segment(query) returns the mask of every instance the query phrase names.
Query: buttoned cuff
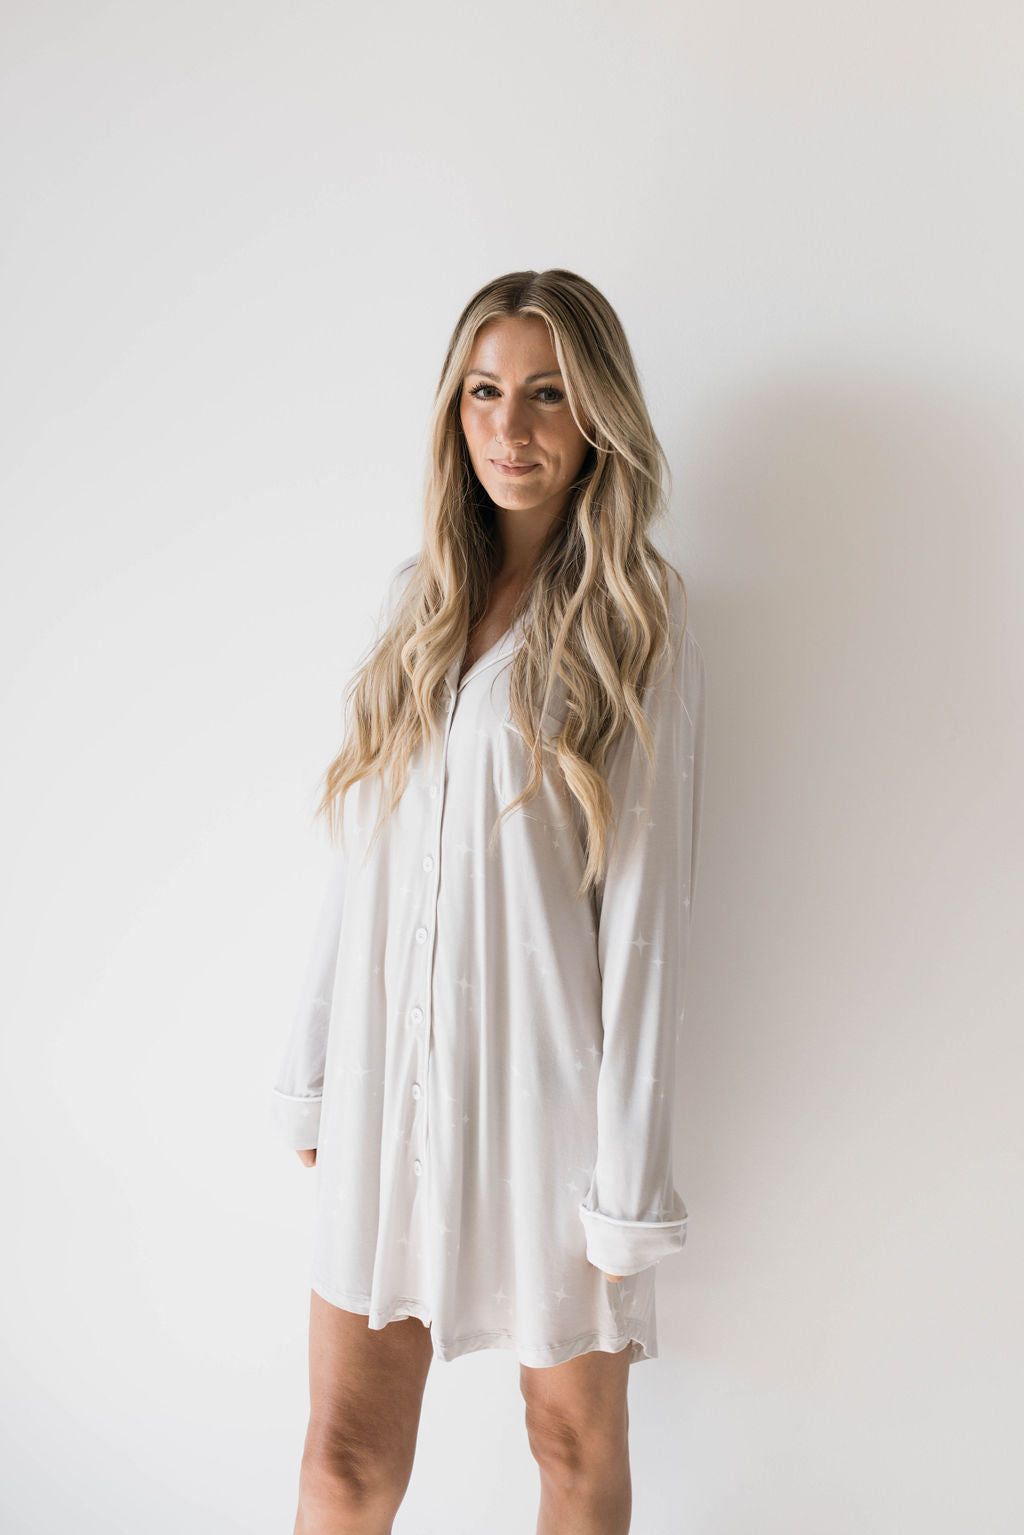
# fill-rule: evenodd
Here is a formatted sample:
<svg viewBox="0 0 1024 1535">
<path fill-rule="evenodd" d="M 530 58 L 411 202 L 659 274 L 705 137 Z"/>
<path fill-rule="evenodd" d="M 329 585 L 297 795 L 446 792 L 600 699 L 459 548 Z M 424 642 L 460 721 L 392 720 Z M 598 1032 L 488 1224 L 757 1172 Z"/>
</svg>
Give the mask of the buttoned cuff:
<svg viewBox="0 0 1024 1535">
<path fill-rule="evenodd" d="M 643 1221 L 618 1219 L 588 1208 L 582 1202 L 577 1208 L 586 1234 L 586 1255 L 589 1261 L 603 1272 L 622 1277 L 640 1272 L 681 1248 L 686 1241 L 687 1215 L 667 1221 Z"/>
<path fill-rule="evenodd" d="M 315 1149 L 318 1142 L 322 1095 L 310 1096 L 297 1096 L 285 1094 L 274 1088 L 270 1106 L 270 1114 L 273 1131 L 284 1144 L 294 1150 Z"/>
</svg>

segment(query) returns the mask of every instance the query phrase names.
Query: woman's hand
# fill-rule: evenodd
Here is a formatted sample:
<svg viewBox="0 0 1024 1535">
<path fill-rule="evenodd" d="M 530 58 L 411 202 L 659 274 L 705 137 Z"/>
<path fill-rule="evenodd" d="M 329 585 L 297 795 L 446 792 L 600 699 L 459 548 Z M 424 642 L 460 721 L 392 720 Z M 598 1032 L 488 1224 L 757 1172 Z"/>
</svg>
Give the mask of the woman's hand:
<svg viewBox="0 0 1024 1535">
<path fill-rule="evenodd" d="M 620 1282 L 623 1276 L 612 1275 L 605 1273 L 604 1276 L 607 1279 L 612 1282 Z"/>
</svg>

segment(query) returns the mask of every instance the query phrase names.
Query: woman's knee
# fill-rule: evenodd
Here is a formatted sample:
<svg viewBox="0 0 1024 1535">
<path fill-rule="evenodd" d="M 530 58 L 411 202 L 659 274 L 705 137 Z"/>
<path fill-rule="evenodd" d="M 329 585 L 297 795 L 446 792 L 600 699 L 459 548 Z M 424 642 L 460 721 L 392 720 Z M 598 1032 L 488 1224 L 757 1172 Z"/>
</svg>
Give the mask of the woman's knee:
<svg viewBox="0 0 1024 1535">
<path fill-rule="evenodd" d="M 531 1452 L 540 1469 L 557 1479 L 571 1481 L 598 1479 L 620 1475 L 623 1467 L 628 1465 L 628 1432 L 624 1423 L 610 1424 L 605 1420 L 596 1421 L 585 1412 L 578 1415 L 557 1410 L 528 1408 L 526 1415 L 527 1438 Z"/>
<path fill-rule="evenodd" d="M 311 1421 L 302 1457 L 300 1471 L 300 1503 L 307 1521 L 312 1513 L 333 1515 L 336 1520 L 343 1513 L 354 1520 L 360 1516 L 397 1511 L 409 1481 L 410 1468 L 381 1440 L 334 1427 L 319 1427 Z"/>
<path fill-rule="evenodd" d="M 530 1449 L 541 1468 L 570 1477 L 599 1476 L 603 1471 L 614 1480 L 628 1463 L 628 1409 L 629 1345 L 615 1354 L 596 1351 L 545 1369 L 521 1366 L 520 1387 L 525 1403 L 525 1421 Z"/>
</svg>

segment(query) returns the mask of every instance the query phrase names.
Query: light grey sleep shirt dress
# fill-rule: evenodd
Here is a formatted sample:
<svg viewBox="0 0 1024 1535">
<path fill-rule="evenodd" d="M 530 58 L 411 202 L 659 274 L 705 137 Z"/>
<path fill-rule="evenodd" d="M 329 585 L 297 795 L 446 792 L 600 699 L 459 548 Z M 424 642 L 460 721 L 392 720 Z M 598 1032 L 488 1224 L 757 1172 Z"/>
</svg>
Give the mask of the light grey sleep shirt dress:
<svg viewBox="0 0 1024 1535">
<path fill-rule="evenodd" d="M 419 747 L 403 797 L 365 862 L 381 782 L 376 773 L 354 785 L 345 802 L 346 852 L 336 847 L 294 1019 L 270 1098 L 272 1130 L 289 1148 L 318 1148 L 311 1288 L 335 1305 L 367 1316 L 371 1329 L 411 1315 L 430 1325 L 434 1354 L 445 1361 L 490 1346 L 511 1349 L 528 1366 L 551 1366 L 588 1351 L 630 1349 L 630 1362 L 656 1357 L 656 1264 L 685 1243 L 687 1210 L 672 1181 L 674 1057 L 685 1006 L 690 917 L 696 873 L 704 762 L 705 676 L 703 653 L 683 619 L 683 588 L 671 573 L 673 666 L 661 658 L 642 701 L 653 728 L 657 771 L 653 779 L 633 728 L 627 725 L 608 756 L 609 782 L 621 831 L 604 883 L 580 902 L 573 896 L 584 864 L 582 815 L 545 749 L 545 782 L 538 797 L 506 818 L 491 857 L 486 844 L 496 815 L 527 782 L 530 752 L 509 715 L 508 671 L 523 634 L 513 626 L 457 680 L 462 656 L 447 671 L 442 745 L 430 761 Z M 393 568 L 381 616 L 386 624 L 417 561 L 414 555 Z M 563 683 L 543 720 L 545 743 L 558 734 L 566 712 Z"/>
</svg>

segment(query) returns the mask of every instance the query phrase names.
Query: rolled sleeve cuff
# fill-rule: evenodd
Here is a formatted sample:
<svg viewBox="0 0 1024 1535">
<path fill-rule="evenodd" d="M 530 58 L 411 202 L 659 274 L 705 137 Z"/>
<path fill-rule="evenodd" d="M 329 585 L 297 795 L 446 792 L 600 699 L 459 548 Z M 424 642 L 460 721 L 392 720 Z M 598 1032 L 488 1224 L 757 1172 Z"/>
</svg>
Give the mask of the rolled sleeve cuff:
<svg viewBox="0 0 1024 1535">
<path fill-rule="evenodd" d="M 586 1235 L 586 1255 L 589 1261 L 603 1272 L 622 1277 L 640 1272 L 682 1248 L 686 1240 L 688 1215 L 665 1221 L 643 1221 L 618 1219 L 588 1208 L 582 1203 L 577 1207 Z"/>
<path fill-rule="evenodd" d="M 271 1099 L 270 1114 L 272 1129 L 277 1138 L 293 1150 L 316 1149 L 318 1142 L 322 1095 L 298 1096 L 285 1094 L 274 1088 Z"/>
</svg>

